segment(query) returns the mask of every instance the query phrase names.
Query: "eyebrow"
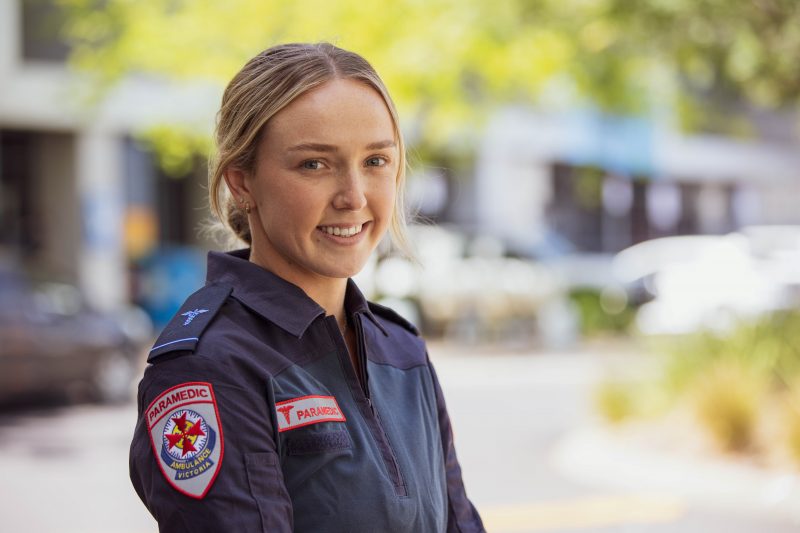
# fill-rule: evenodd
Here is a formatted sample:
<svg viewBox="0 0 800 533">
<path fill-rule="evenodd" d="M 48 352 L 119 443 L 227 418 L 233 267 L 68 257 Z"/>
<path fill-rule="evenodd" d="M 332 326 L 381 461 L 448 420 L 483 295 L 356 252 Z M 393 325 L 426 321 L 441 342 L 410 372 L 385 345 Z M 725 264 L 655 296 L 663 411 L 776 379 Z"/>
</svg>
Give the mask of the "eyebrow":
<svg viewBox="0 0 800 533">
<path fill-rule="evenodd" d="M 288 148 L 288 152 L 299 151 L 333 152 L 339 151 L 337 147 L 333 145 L 318 143 L 301 143 Z M 368 144 L 365 148 L 368 150 L 377 150 L 396 147 L 396 142 L 393 140 L 385 140 Z"/>
</svg>

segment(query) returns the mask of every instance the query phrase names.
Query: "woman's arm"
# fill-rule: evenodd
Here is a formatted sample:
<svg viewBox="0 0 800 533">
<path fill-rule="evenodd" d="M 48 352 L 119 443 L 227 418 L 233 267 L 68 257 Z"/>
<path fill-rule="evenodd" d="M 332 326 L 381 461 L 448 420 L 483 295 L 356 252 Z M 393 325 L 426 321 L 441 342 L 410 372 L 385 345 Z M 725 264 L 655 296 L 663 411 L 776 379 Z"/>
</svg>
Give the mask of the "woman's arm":
<svg viewBox="0 0 800 533">
<path fill-rule="evenodd" d="M 197 354 L 188 354 L 164 361 L 159 361 L 148 368 L 140 385 L 138 397 L 139 415 L 130 452 L 130 474 L 135 490 L 158 522 L 160 531 L 173 533 L 190 532 L 194 533 L 227 531 L 269 533 L 292 532 L 293 526 L 291 502 L 285 487 L 275 442 L 272 419 L 268 411 L 267 389 L 237 382 L 236 377 L 216 361 Z"/>
<path fill-rule="evenodd" d="M 486 533 L 481 520 L 477 511 L 467 497 L 462 478 L 461 469 L 456 454 L 453 439 L 453 432 L 442 391 L 435 371 L 429 360 L 428 366 L 433 380 L 438 408 L 438 417 L 445 465 L 448 505 L 448 518 L 447 533 Z"/>
</svg>

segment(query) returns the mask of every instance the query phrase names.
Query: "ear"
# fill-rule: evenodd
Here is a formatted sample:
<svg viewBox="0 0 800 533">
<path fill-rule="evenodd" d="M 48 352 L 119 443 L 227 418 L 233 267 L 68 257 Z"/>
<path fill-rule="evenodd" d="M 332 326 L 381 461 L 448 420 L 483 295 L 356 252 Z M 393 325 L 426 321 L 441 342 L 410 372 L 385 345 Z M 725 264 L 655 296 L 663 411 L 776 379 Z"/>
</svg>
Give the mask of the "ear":
<svg viewBox="0 0 800 533">
<path fill-rule="evenodd" d="M 249 186 L 249 173 L 239 168 L 231 166 L 225 171 L 223 175 L 226 183 L 237 204 L 248 202 L 252 205 L 254 204 Z"/>
</svg>

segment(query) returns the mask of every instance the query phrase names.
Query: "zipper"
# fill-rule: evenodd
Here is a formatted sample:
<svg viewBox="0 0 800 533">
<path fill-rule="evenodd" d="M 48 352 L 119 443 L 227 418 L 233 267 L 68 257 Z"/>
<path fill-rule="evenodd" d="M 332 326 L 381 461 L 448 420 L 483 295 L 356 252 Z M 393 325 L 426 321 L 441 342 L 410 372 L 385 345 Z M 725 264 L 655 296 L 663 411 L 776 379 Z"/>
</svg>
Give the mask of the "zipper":
<svg viewBox="0 0 800 533">
<path fill-rule="evenodd" d="M 369 382 L 367 370 L 367 361 L 364 337 L 363 330 L 363 326 L 360 319 L 360 317 L 357 313 L 353 318 L 356 336 L 356 356 L 359 366 L 359 373 L 362 381 L 361 384 L 363 392 L 368 404 L 373 411 L 374 412 L 369 389 Z"/>
<path fill-rule="evenodd" d="M 368 381 L 366 347 L 361 317 L 358 313 L 353 316 L 355 326 L 357 358 L 364 384 L 361 383 L 351 363 L 346 343 L 334 319 L 328 326 L 332 334 L 338 334 L 337 340 L 340 344 L 339 353 L 340 361 L 346 361 L 345 368 L 346 377 L 359 410 L 376 444 L 397 496 L 404 497 L 408 496 L 407 487 L 399 467 L 396 455 L 385 431 L 379 416 L 370 397 Z"/>
</svg>

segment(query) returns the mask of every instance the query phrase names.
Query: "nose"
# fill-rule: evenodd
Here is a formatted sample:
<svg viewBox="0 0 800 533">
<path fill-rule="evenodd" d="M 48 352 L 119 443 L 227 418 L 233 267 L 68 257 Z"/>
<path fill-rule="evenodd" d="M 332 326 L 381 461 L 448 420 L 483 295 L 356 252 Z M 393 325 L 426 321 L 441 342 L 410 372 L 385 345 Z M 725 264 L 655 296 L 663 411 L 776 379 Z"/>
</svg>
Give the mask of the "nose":
<svg viewBox="0 0 800 533">
<path fill-rule="evenodd" d="M 357 170 L 351 170 L 342 173 L 337 185 L 338 187 L 333 202 L 334 208 L 344 210 L 351 210 L 356 211 L 364 208 L 367 203 L 365 191 L 365 177 Z"/>
</svg>

